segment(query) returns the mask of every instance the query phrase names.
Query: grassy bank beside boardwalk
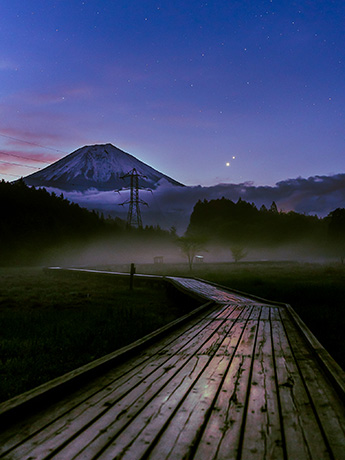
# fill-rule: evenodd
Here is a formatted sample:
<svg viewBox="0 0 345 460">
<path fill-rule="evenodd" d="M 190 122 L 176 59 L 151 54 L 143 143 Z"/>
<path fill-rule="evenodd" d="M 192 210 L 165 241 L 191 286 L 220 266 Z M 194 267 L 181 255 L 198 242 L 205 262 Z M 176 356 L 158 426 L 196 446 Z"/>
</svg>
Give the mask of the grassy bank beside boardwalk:
<svg viewBox="0 0 345 460">
<path fill-rule="evenodd" d="M 40 269 L 17 269 L 0 269 L 0 401 L 3 401 L 65 373 L 130 343 L 182 315 L 186 313 L 186 306 L 180 303 L 176 304 L 167 296 L 164 289 L 136 286 L 133 291 L 129 291 L 128 284 L 119 284 L 110 279 L 70 276 L 48 276 Z"/>
</svg>

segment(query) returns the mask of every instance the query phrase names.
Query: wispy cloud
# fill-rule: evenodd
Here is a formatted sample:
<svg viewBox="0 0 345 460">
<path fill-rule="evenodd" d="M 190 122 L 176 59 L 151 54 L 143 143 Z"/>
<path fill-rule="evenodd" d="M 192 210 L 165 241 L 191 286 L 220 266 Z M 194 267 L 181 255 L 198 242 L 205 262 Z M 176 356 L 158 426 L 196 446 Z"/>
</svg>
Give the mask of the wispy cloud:
<svg viewBox="0 0 345 460">
<path fill-rule="evenodd" d="M 51 153 L 43 153 L 39 151 L 34 149 L 29 152 L 23 153 L 23 150 L 17 149 L 18 150 L 0 149 L 0 159 L 6 161 L 10 161 L 28 164 L 28 162 L 33 162 L 32 165 L 35 166 L 39 166 L 39 162 L 40 163 L 47 165 L 60 159 L 62 154 L 55 153 L 57 154 Z"/>
<path fill-rule="evenodd" d="M 278 183 L 274 186 L 256 186 L 249 182 L 237 184 L 220 184 L 209 187 L 196 186 L 192 187 L 171 187 L 163 182 L 153 193 L 142 192 L 142 198 L 149 203 L 149 208 L 142 208 L 143 216 L 147 224 L 160 224 L 164 227 L 164 222 L 174 225 L 181 231 L 186 230 L 194 205 L 200 200 L 208 200 L 226 198 L 236 202 L 240 198 L 249 202 L 253 202 L 259 209 L 263 204 L 268 208 L 274 200 L 279 209 L 285 212 L 294 211 L 323 217 L 333 210 L 339 207 L 345 207 L 345 173 L 332 176 L 317 176 L 306 178 L 289 179 Z M 105 192 L 90 189 L 86 192 L 64 192 L 67 198 L 90 209 L 97 209 L 114 214 L 123 214 L 123 209 L 117 206 L 127 198 L 126 193 L 117 194 L 111 191 Z"/>
<path fill-rule="evenodd" d="M 18 126 L 16 127 L 2 127 L 0 133 L 1 138 L 9 145 L 15 146 L 19 146 L 23 147 L 23 144 L 54 142 L 54 143 L 60 138 L 58 134 L 53 133 L 41 132 L 36 132 L 32 130 L 28 130 Z"/>
</svg>

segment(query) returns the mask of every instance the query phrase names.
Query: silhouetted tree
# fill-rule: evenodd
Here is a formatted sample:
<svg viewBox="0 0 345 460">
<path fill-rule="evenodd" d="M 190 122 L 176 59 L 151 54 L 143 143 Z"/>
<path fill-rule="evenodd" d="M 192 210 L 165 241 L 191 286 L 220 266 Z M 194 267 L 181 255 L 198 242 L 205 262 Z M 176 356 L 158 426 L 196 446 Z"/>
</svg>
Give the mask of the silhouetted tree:
<svg viewBox="0 0 345 460">
<path fill-rule="evenodd" d="M 338 208 L 333 211 L 327 216 L 328 226 L 328 235 L 330 243 L 333 248 L 339 255 L 342 264 L 344 263 L 345 255 L 345 208 Z"/>
<path fill-rule="evenodd" d="M 244 247 L 255 246 L 270 246 L 305 241 L 309 243 L 313 241 L 319 243 L 325 238 L 324 223 L 316 216 L 309 216 L 293 212 L 285 213 L 279 212 L 276 203 L 273 201 L 268 211 L 264 205 L 258 210 L 255 205 L 240 199 L 236 202 L 224 198 L 210 201 L 198 201 L 194 207 L 191 217 L 187 233 L 199 235 L 214 241 L 222 242 L 228 245 L 229 243 Z"/>
<path fill-rule="evenodd" d="M 194 259 L 198 252 L 205 250 L 204 245 L 204 241 L 202 238 L 194 236 L 186 236 L 178 238 L 177 243 L 183 253 L 187 258 L 190 271 L 192 271 Z"/>
<path fill-rule="evenodd" d="M 247 256 L 247 251 L 242 247 L 237 245 L 229 247 L 233 258 L 236 264 L 238 262 Z"/>
<path fill-rule="evenodd" d="M 276 214 L 279 212 L 278 209 L 277 205 L 276 205 L 275 201 L 273 201 L 270 207 L 269 211 Z"/>
</svg>

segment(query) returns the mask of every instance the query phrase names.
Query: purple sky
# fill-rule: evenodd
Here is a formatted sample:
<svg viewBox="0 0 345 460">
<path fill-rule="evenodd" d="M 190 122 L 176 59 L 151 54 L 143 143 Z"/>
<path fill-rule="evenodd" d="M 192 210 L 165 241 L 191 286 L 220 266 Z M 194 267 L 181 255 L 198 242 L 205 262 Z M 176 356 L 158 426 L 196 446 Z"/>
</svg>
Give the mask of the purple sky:
<svg viewBox="0 0 345 460">
<path fill-rule="evenodd" d="M 315 0 L 303 1 L 267 0 L 261 1 L 111 0 L 3 0 L 0 5 L 0 177 L 9 180 L 32 173 L 84 145 L 110 142 L 177 180 L 189 185 L 212 185 L 223 182 L 236 183 L 251 181 L 256 185 L 269 185 L 290 178 L 343 173 L 345 169 L 345 128 L 344 124 L 345 86 L 345 4 L 342 0 L 328 1 Z"/>
</svg>

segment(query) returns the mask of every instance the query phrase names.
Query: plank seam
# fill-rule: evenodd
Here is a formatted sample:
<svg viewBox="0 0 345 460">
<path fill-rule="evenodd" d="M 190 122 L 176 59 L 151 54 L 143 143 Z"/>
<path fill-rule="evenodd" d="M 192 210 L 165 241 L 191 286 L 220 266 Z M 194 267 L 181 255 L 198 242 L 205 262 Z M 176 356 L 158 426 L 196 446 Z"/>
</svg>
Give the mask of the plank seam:
<svg viewBox="0 0 345 460">
<path fill-rule="evenodd" d="M 280 391 L 278 382 L 277 371 L 276 358 L 274 346 L 273 335 L 273 328 L 271 314 L 271 309 L 269 313 L 270 325 L 271 325 L 270 330 L 271 347 L 272 351 L 272 356 L 274 372 L 275 380 L 275 384 L 277 395 L 277 399 L 279 415 L 280 424 L 282 439 L 283 450 L 284 460 L 288 460 L 286 441 L 283 418 L 282 409 L 280 398 Z"/>
<path fill-rule="evenodd" d="M 294 359 L 304 387 L 309 400 L 316 420 L 319 427 L 329 454 L 332 460 L 336 460 L 333 454 L 333 452 L 324 429 L 313 400 L 311 393 L 305 380 L 298 361 L 296 358 L 295 352 L 288 334 L 285 323 L 282 317 L 280 311 L 279 313 L 281 320 L 292 355 Z M 305 340 L 304 335 L 302 335 L 302 340 Z M 299 332 L 299 329 L 296 330 Z"/>
<path fill-rule="evenodd" d="M 249 406 L 250 390 L 252 385 L 252 381 L 254 362 L 254 357 L 256 348 L 259 329 L 259 323 L 261 315 L 261 309 L 259 314 L 258 322 L 255 333 L 255 338 L 253 346 L 253 360 L 252 358 L 248 379 L 248 385 L 246 393 L 246 397 L 244 405 L 244 409 L 243 418 L 241 424 L 239 441 L 237 454 L 236 459 L 241 460 L 242 456 L 242 450 L 244 438 L 246 421 L 247 417 L 247 413 Z"/>
<path fill-rule="evenodd" d="M 205 369 L 208 367 L 209 363 L 216 354 L 218 350 L 221 346 L 226 337 L 219 343 L 218 348 L 213 350 L 213 352 L 208 361 L 201 370 L 198 376 L 193 383 L 187 392 L 183 396 L 181 400 L 177 405 L 166 421 L 162 426 L 156 435 L 153 441 L 147 448 L 144 454 L 140 458 L 140 460 L 146 460 L 158 442 L 167 427 L 170 423 L 173 418 L 192 390 L 194 386 L 198 381 L 201 377 Z M 99 455 L 103 453 L 112 443 L 116 438 L 119 433 L 110 440 L 104 448 L 100 451 Z M 195 448 L 194 453 L 190 452 L 188 458 L 192 459 L 197 447 L 196 445 Z M 228 332 L 230 332 L 237 322 L 237 317 Z M 207 420 L 208 422 L 210 411 L 204 416 L 208 418 L 204 424 L 206 426 Z M 225 319 L 214 332 L 214 333 L 224 324 L 226 320 Z M 163 389 L 174 377 L 173 377 L 160 389 Z M 211 404 L 212 408 L 214 406 L 216 399 L 214 399 Z M 124 429 L 132 422 L 130 420 Z M 235 353 L 234 351 L 230 362 L 231 362 Z M 142 408 L 143 409 L 151 400 Z M 125 453 L 126 448 L 122 451 Z M 202 348 L 203 344 L 198 349 Z M 121 458 L 122 453 L 121 455 L 117 458 Z M 194 357 L 197 353 L 197 349 L 196 351 Z M 151 398 L 154 399 L 155 395 Z M 243 333 L 242 330 L 241 337 Z"/>
</svg>

